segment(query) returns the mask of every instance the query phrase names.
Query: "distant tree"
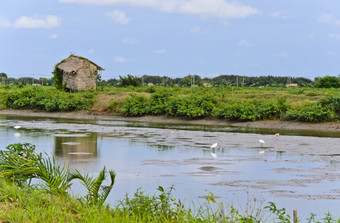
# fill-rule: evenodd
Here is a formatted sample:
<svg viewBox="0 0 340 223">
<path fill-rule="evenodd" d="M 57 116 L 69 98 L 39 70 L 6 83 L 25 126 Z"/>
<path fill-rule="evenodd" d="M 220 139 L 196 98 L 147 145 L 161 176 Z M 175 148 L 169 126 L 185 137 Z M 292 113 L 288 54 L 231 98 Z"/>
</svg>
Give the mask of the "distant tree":
<svg viewBox="0 0 340 223">
<path fill-rule="evenodd" d="M 1 74 L 0 72 L 0 80 L 2 83 L 6 83 L 7 78 L 7 74 L 2 72 Z"/>
<path fill-rule="evenodd" d="M 340 86 L 340 78 L 338 78 L 334 76 L 326 76 L 322 78 L 320 78 L 318 79 L 314 86 L 318 88 L 339 88 Z"/>
<path fill-rule="evenodd" d="M 138 77 L 130 75 L 129 73 L 127 76 L 128 77 L 123 77 L 119 76 L 120 78 L 119 82 L 119 86 L 125 87 L 128 86 L 141 86 L 141 84 Z"/>
<path fill-rule="evenodd" d="M 7 74 L 2 72 L 0 74 L 0 78 L 4 78 L 2 77 L 7 78 Z"/>
</svg>

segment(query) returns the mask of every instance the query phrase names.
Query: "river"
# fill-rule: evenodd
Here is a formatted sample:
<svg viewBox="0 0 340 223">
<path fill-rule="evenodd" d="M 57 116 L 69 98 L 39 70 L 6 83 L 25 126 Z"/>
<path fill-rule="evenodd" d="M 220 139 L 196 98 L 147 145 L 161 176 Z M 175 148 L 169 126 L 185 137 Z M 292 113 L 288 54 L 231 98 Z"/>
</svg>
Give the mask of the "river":
<svg viewBox="0 0 340 223">
<path fill-rule="evenodd" d="M 154 194 L 159 185 L 165 188 L 174 187 L 173 195 L 189 206 L 202 204 L 212 191 L 219 202 L 244 210 L 263 207 L 270 201 L 275 203 L 279 208 L 284 206 L 290 215 L 293 210 L 298 210 L 299 216 L 306 217 L 310 212 L 322 215 L 330 211 L 334 216 L 339 216 L 340 198 L 340 133 L 331 133 L 327 138 L 327 133 L 295 132 L 272 130 L 267 130 L 209 126 L 156 124 L 135 122 L 38 118 L 23 118 L 1 115 L 0 120 L 0 144 L 3 149 L 9 144 L 27 142 L 36 145 L 37 151 L 56 156 L 60 162 L 68 164 L 84 173 L 95 175 L 105 166 L 116 171 L 117 176 L 115 185 L 108 199 L 109 204 L 115 205 L 127 193 L 131 195 L 139 188 L 150 194 Z M 85 193 L 80 185 L 74 184 L 73 191 L 77 194 Z M 214 151 L 209 148 L 214 143 L 218 144 Z M 275 138 L 274 133 L 281 133 Z M 259 143 L 260 138 L 266 143 Z M 213 157 L 211 153 L 216 154 L 217 158 Z M 16 124 L 21 129 L 15 129 Z"/>
</svg>

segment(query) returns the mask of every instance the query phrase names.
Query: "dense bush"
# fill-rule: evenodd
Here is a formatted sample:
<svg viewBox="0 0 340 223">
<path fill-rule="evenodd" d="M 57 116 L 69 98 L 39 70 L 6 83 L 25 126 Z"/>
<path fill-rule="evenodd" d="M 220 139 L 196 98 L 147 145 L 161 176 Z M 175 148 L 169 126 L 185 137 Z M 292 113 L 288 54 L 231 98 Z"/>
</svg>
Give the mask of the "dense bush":
<svg viewBox="0 0 340 223">
<path fill-rule="evenodd" d="M 47 111 L 71 111 L 87 109 L 93 106 L 96 100 L 96 96 L 94 92 L 87 92 L 69 93 L 52 88 L 43 87 L 35 86 L 28 86 L 21 88 L 14 88 L 9 90 L 5 93 L 3 102 L 8 108 L 21 109 L 33 109 Z"/>
<path fill-rule="evenodd" d="M 131 116 L 154 115 L 166 115 L 194 119 L 209 117 L 215 117 L 229 120 L 248 121 L 272 119 L 279 119 L 312 122 L 338 120 L 340 111 L 340 98 L 336 89 L 314 89 L 313 94 L 309 91 L 302 89 L 298 89 L 298 93 L 290 89 L 257 89 L 251 88 L 247 89 L 227 87 L 228 88 L 192 88 L 174 87 L 170 88 L 158 87 L 152 87 L 152 93 L 141 93 L 130 96 L 123 105 L 121 111 L 125 115 Z M 137 92 L 148 92 L 148 88 L 140 88 Z"/>
<path fill-rule="evenodd" d="M 303 121 L 306 122 L 316 122 L 329 121 L 333 119 L 333 113 L 328 109 L 319 105 L 311 105 L 313 106 L 306 107 L 300 110 L 288 110 L 284 117 L 285 120 Z"/>
<path fill-rule="evenodd" d="M 172 95 L 172 92 L 170 91 L 165 90 L 161 90 L 159 91 L 155 91 L 151 96 L 149 100 L 147 105 L 148 107 L 148 114 L 152 114 L 157 115 L 164 114 L 166 113 L 166 109 L 167 103 L 169 99 Z"/>
<path fill-rule="evenodd" d="M 213 116 L 232 120 L 249 121 L 280 118 L 283 113 L 287 110 L 287 106 L 285 100 L 286 99 L 281 98 L 277 100 L 261 100 L 255 99 L 242 102 L 237 102 L 224 104 L 218 108 L 213 111 Z"/>
<path fill-rule="evenodd" d="M 320 88 L 339 88 L 340 86 L 340 78 L 339 78 L 332 76 L 328 76 L 321 78 L 316 82 L 315 87 Z"/>
<path fill-rule="evenodd" d="M 126 102 L 121 109 L 121 111 L 124 115 L 131 116 L 139 116 L 146 115 L 148 111 L 147 104 L 148 100 L 149 99 L 142 95 L 133 94 L 130 94 L 130 97 Z"/>
</svg>

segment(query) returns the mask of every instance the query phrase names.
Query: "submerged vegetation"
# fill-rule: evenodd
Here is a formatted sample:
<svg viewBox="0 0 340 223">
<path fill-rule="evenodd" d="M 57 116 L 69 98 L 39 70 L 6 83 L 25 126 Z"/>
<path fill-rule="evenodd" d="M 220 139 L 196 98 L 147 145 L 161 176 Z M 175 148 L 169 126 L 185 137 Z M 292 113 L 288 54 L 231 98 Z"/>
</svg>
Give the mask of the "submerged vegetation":
<svg viewBox="0 0 340 223">
<path fill-rule="evenodd" d="M 34 144 L 11 144 L 4 150 L 0 150 L 0 204 L 1 208 L 0 217 L 1 222 L 246 222 L 250 223 L 261 222 L 293 222 L 293 218 L 286 212 L 285 208 L 279 208 L 270 201 L 267 206 L 258 205 L 255 198 L 246 209 L 241 212 L 232 206 L 226 206 L 222 203 L 217 202 L 213 192 L 208 196 L 204 204 L 193 209 L 185 207 L 181 202 L 172 196 L 173 186 L 169 188 L 158 187 L 157 194 L 149 195 L 139 189 L 131 196 L 127 195 L 115 205 L 104 203 L 114 185 L 116 173 L 112 171 L 106 171 L 105 166 L 96 178 L 82 174 L 77 170 L 71 170 L 65 165 L 59 166 L 54 158 L 40 153 L 36 153 Z M 83 197 L 71 195 L 72 182 L 76 179 L 80 180 L 89 192 Z M 331 222 L 340 221 L 328 213 L 318 218 L 315 214 L 311 214 L 305 222 Z M 111 182 L 109 186 L 102 186 L 108 174 Z M 305 219 L 295 219 L 300 221 Z"/>
</svg>

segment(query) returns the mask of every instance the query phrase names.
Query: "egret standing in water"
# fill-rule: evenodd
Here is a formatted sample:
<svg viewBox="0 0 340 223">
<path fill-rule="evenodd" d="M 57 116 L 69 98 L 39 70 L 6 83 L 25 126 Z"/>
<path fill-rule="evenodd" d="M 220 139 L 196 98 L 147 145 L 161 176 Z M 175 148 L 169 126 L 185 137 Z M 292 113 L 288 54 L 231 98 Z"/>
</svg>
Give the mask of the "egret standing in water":
<svg viewBox="0 0 340 223">
<path fill-rule="evenodd" d="M 260 138 L 259 142 L 259 144 L 260 142 L 262 147 L 265 143 L 265 142 L 262 138 L 261 140 Z"/>
<path fill-rule="evenodd" d="M 213 143 L 215 144 L 211 145 L 210 149 L 214 150 L 210 153 L 213 158 L 217 159 L 217 155 L 215 153 L 215 148 L 217 147 L 218 143 Z"/>
<path fill-rule="evenodd" d="M 20 129 L 22 127 L 18 125 L 17 125 L 13 127 L 15 128 L 13 129 Z"/>
</svg>

